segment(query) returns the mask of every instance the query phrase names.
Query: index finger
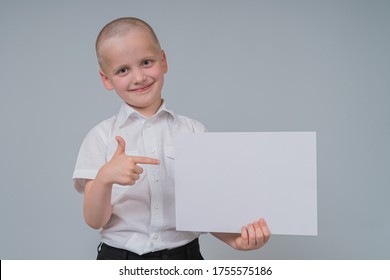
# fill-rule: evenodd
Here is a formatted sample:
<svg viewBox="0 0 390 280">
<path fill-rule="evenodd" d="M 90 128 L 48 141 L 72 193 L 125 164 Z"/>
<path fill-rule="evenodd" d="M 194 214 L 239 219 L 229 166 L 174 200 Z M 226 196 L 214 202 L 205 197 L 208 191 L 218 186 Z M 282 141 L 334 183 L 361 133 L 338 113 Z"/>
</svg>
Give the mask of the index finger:
<svg viewBox="0 0 390 280">
<path fill-rule="evenodd" d="M 158 159 L 146 157 L 137 156 L 133 156 L 131 157 L 137 165 L 137 163 L 144 164 L 148 164 L 157 165 L 161 162 Z"/>
</svg>

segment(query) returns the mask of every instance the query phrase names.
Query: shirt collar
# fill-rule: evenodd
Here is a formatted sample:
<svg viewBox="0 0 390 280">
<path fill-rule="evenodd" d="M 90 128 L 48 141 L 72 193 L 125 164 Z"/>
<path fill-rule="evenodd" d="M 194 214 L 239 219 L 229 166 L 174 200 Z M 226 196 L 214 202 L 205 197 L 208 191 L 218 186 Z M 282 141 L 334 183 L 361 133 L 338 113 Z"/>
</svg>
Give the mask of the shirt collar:
<svg viewBox="0 0 390 280">
<path fill-rule="evenodd" d="M 143 120 L 156 118 L 166 113 L 168 113 L 174 120 L 174 122 L 176 118 L 174 113 L 166 108 L 166 103 L 164 99 L 162 104 L 154 116 L 148 118 L 144 116 L 137 111 L 126 103 L 123 103 L 117 116 L 117 122 L 119 126 L 120 127 L 121 127 L 126 123 L 128 119 L 132 117 L 132 118 L 143 119 Z"/>
</svg>

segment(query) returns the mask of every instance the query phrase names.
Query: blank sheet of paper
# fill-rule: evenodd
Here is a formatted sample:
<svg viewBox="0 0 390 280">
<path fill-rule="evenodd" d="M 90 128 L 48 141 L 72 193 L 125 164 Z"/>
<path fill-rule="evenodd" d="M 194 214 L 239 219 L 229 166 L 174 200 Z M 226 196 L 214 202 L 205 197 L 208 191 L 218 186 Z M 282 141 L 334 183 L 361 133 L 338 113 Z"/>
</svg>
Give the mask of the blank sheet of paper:
<svg viewBox="0 0 390 280">
<path fill-rule="evenodd" d="M 299 235 L 317 235 L 317 186 L 316 163 L 316 132 L 250 132 L 246 133 L 180 133 L 175 136 L 175 184 L 176 206 L 176 230 L 189 231 L 212 232 L 240 232 L 241 227 L 262 217 L 266 219 L 272 234 Z"/>
</svg>

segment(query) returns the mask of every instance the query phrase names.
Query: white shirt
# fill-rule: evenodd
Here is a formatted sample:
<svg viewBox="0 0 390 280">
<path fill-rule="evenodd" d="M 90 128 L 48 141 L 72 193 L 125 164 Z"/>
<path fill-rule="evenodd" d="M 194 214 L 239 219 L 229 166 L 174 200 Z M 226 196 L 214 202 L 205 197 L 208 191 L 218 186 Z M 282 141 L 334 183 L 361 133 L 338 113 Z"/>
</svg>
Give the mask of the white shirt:
<svg viewBox="0 0 390 280">
<path fill-rule="evenodd" d="M 84 140 L 79 152 L 73 177 L 75 189 L 80 192 L 84 192 L 85 179 L 95 179 L 100 168 L 111 159 L 117 147 L 116 135 L 122 136 L 126 143 L 126 154 L 143 156 L 160 159 L 160 165 L 140 165 L 144 170 L 136 184 L 132 186 L 113 185 L 111 202 L 112 206 L 112 215 L 109 221 L 101 230 L 102 242 L 115 247 L 125 249 L 140 254 L 177 247 L 185 244 L 198 237 L 199 233 L 189 232 L 180 232 L 175 230 L 174 171 L 174 158 L 173 135 L 178 132 L 206 132 L 205 127 L 199 122 L 176 114 L 166 109 L 164 103 L 154 116 L 148 119 L 143 116 L 126 104 L 123 104 L 118 114 L 100 123 L 90 131 Z"/>
</svg>

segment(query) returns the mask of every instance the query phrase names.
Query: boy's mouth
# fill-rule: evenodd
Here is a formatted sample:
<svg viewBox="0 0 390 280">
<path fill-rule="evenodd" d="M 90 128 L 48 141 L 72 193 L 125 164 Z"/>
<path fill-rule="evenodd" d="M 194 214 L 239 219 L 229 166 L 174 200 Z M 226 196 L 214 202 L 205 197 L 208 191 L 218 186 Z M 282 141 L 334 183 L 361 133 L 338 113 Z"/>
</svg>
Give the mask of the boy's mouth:
<svg viewBox="0 0 390 280">
<path fill-rule="evenodd" d="M 140 93 L 142 93 L 148 90 L 149 90 L 149 88 L 154 84 L 152 83 L 141 87 L 130 89 L 131 92 Z"/>
</svg>

